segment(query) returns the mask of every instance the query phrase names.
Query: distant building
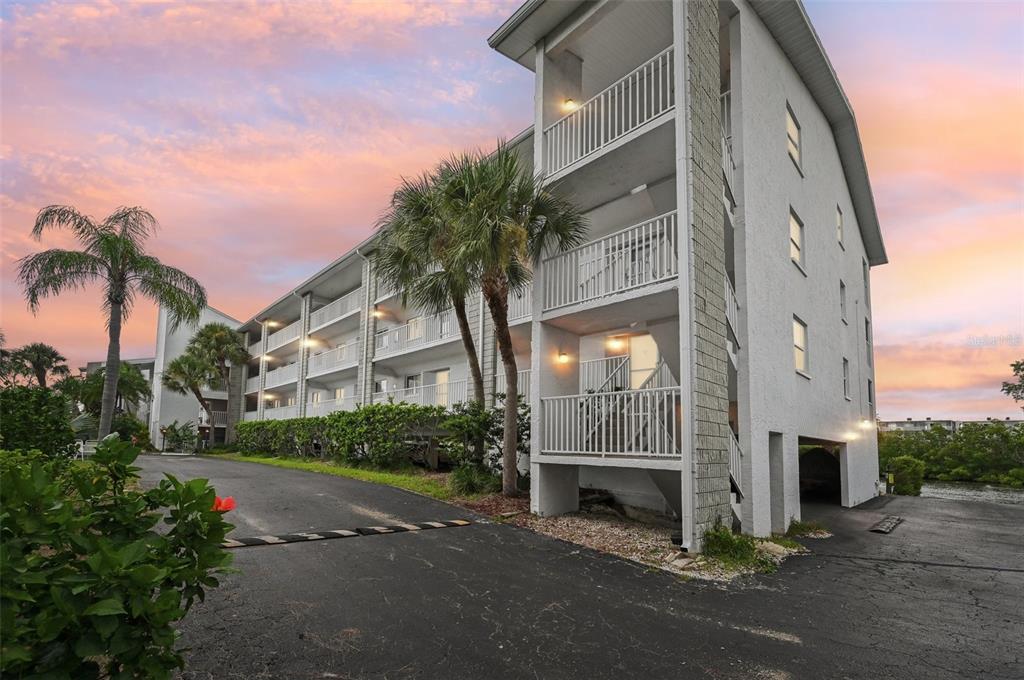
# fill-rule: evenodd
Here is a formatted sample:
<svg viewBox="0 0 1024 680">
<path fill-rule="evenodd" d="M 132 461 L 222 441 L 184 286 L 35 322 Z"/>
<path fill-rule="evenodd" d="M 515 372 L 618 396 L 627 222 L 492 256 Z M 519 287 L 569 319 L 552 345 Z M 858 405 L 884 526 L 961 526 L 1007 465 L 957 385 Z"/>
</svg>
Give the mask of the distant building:
<svg viewBox="0 0 1024 680">
<path fill-rule="evenodd" d="M 1008 426 L 1024 424 L 1024 420 L 1006 417 L 1005 419 L 989 418 L 982 420 L 935 420 L 931 418 L 917 419 L 908 418 L 901 421 L 879 421 L 878 428 L 880 432 L 921 432 L 930 430 L 934 426 L 939 426 L 951 432 L 955 432 L 964 425 L 974 423 L 982 424 L 996 422 L 1001 422 Z"/>
</svg>

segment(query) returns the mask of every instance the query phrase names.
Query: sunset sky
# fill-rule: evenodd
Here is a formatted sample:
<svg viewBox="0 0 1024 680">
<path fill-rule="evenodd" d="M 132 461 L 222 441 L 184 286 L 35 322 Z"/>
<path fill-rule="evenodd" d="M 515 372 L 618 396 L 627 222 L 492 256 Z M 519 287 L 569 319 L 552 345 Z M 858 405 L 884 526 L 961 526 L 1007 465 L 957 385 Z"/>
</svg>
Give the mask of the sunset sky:
<svg viewBox="0 0 1024 680">
<path fill-rule="evenodd" d="M 205 283 L 213 306 L 242 320 L 367 236 L 399 176 L 417 173 L 451 151 L 481 146 L 522 131 L 532 116 L 532 74 L 487 48 L 486 38 L 520 2 L 309 2 L 127 3 L 7 2 L 0 8 L 2 48 L 0 151 L 2 155 L 2 304 L 0 322 L 10 347 L 37 340 L 55 345 L 76 367 L 106 354 L 98 291 L 90 290 L 47 301 L 33 318 L 15 280 L 15 260 L 37 249 L 72 245 L 56 232 L 39 244 L 28 238 L 36 211 L 47 204 L 70 204 L 100 219 L 122 204 L 146 206 L 163 225 L 150 250 L 166 262 L 184 268 Z M 1021 417 L 1021 410 L 997 390 L 1012 361 L 1024 355 L 1024 2 L 814 2 L 806 5 L 857 114 L 890 263 L 872 271 L 879 417 Z M 140 304 L 124 330 L 122 357 L 153 355 L 156 309 Z"/>
</svg>

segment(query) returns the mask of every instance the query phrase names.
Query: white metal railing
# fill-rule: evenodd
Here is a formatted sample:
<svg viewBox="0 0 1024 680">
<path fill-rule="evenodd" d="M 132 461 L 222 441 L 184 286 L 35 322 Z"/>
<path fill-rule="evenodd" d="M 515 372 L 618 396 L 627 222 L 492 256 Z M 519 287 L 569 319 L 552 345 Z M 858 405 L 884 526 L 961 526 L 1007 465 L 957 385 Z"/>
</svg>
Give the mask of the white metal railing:
<svg viewBox="0 0 1024 680">
<path fill-rule="evenodd" d="M 545 171 L 549 176 L 608 145 L 672 109 L 675 103 L 673 47 L 669 47 L 642 65 L 584 103 L 577 109 L 546 128 L 543 134 Z"/>
<path fill-rule="evenodd" d="M 727 273 L 724 277 L 725 298 L 726 318 L 728 323 L 731 327 L 735 336 L 739 338 L 739 328 L 738 321 L 739 307 L 735 290 Z"/>
<path fill-rule="evenodd" d="M 532 284 L 520 293 L 510 292 L 508 298 L 508 321 L 511 322 L 530 317 L 532 313 Z"/>
<path fill-rule="evenodd" d="M 731 128 L 731 116 L 732 108 L 730 90 L 720 94 L 720 111 L 722 166 L 727 187 L 727 194 L 734 195 L 736 189 L 735 178 L 735 162 L 733 154 L 733 144 Z"/>
<path fill-rule="evenodd" d="M 531 373 L 531 369 L 526 369 L 517 371 L 517 390 L 520 396 L 528 399 L 530 394 Z M 503 394 L 507 392 L 507 381 L 504 372 L 503 367 L 499 366 L 495 384 L 495 394 Z"/>
<path fill-rule="evenodd" d="M 630 389 L 630 358 L 628 354 L 610 357 L 581 361 L 579 372 L 579 388 L 581 393 L 615 391 Z"/>
<path fill-rule="evenodd" d="M 254 410 L 255 411 L 245 411 L 242 420 L 245 421 L 254 421 L 258 420 L 259 412 Z"/>
<path fill-rule="evenodd" d="M 323 400 L 319 402 L 310 402 L 307 404 L 306 415 L 310 417 L 325 416 L 331 413 L 339 411 L 350 411 L 355 409 L 356 402 L 355 395 L 337 399 Z"/>
<path fill-rule="evenodd" d="M 672 374 L 664 358 L 660 358 L 650 373 L 640 385 L 638 389 L 653 389 L 660 388 L 679 387 L 678 383 Z"/>
<path fill-rule="evenodd" d="M 542 399 L 542 430 L 541 452 L 547 455 L 576 455 L 610 457 L 679 457 L 682 427 L 680 387 L 561 396 Z"/>
<path fill-rule="evenodd" d="M 278 407 L 266 408 L 264 412 L 264 420 L 290 419 L 298 417 L 298 409 L 296 405 L 287 405 Z"/>
<path fill-rule="evenodd" d="M 413 348 L 427 345 L 456 337 L 459 333 L 457 321 L 452 310 L 447 310 L 439 314 L 413 319 L 404 325 L 383 330 L 378 332 L 375 339 L 375 356 L 380 357 L 404 351 Z"/>
<path fill-rule="evenodd" d="M 362 292 L 362 288 L 358 288 L 352 291 L 314 311 L 310 314 L 310 328 L 315 329 L 359 309 L 360 305 L 360 296 Z"/>
<path fill-rule="evenodd" d="M 227 425 L 227 411 L 213 411 L 213 421 L 214 427 L 222 427 Z M 210 424 L 210 418 L 208 413 L 204 409 L 200 408 L 198 413 L 197 420 L 198 425 L 202 426 L 206 426 Z"/>
<path fill-rule="evenodd" d="M 397 288 L 389 281 L 378 279 L 377 282 L 377 292 L 376 301 L 380 301 L 390 297 L 397 293 Z"/>
<path fill-rule="evenodd" d="M 284 345 L 293 340 L 299 337 L 301 329 L 301 321 L 296 321 L 268 336 L 268 341 L 267 350 L 270 351 Z"/>
<path fill-rule="evenodd" d="M 267 372 L 266 379 L 264 386 L 267 389 L 289 383 L 297 380 L 298 374 L 298 363 L 292 363 Z"/>
<path fill-rule="evenodd" d="M 248 351 L 251 356 L 256 357 L 261 354 L 261 340 L 248 346 Z"/>
<path fill-rule="evenodd" d="M 678 274 L 677 242 L 678 238 L 676 211 L 673 211 L 619 231 L 566 252 L 548 258 L 544 263 L 544 310 L 549 310 L 606 296 L 669 279 Z"/>
<path fill-rule="evenodd" d="M 258 391 L 260 386 L 260 376 L 256 375 L 247 379 L 246 384 L 246 392 L 249 393 Z"/>
<path fill-rule="evenodd" d="M 743 454 L 736 435 L 730 431 L 728 438 L 729 442 L 729 472 L 737 489 L 740 489 L 740 495 L 742 495 L 742 483 L 743 479 L 742 472 L 742 460 Z"/>
<path fill-rule="evenodd" d="M 310 357 L 307 375 L 312 376 L 343 368 L 354 366 L 359 362 L 359 342 L 357 338 L 345 344 L 325 351 Z"/>
<path fill-rule="evenodd" d="M 386 402 L 390 399 L 399 402 L 429 406 L 449 406 L 467 401 L 467 391 L 468 385 L 466 380 L 459 380 L 443 383 L 438 383 L 374 393 L 373 398 L 374 403 Z"/>
</svg>

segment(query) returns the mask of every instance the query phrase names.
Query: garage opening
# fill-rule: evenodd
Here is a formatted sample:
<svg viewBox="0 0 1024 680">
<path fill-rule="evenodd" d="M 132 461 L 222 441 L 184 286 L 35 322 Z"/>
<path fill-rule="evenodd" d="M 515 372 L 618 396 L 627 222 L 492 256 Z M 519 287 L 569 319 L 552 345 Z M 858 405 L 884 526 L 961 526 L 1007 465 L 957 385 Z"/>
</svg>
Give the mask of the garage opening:
<svg viewBox="0 0 1024 680">
<path fill-rule="evenodd" d="M 842 504 L 842 483 L 841 444 L 806 439 L 801 438 L 799 442 L 799 474 L 801 502 L 825 503 L 838 505 Z"/>
</svg>

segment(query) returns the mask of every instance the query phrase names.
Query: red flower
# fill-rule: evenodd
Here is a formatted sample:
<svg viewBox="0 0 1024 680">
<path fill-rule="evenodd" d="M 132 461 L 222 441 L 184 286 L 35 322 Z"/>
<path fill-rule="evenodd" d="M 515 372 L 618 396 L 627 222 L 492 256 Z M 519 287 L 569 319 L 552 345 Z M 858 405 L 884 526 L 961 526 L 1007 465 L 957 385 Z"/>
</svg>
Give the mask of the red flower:
<svg viewBox="0 0 1024 680">
<path fill-rule="evenodd" d="M 235 509 L 236 503 L 233 497 L 229 496 L 222 499 L 221 497 L 215 496 L 214 504 L 212 510 L 219 512 L 226 512 Z"/>
</svg>

